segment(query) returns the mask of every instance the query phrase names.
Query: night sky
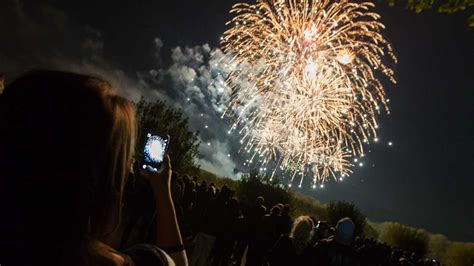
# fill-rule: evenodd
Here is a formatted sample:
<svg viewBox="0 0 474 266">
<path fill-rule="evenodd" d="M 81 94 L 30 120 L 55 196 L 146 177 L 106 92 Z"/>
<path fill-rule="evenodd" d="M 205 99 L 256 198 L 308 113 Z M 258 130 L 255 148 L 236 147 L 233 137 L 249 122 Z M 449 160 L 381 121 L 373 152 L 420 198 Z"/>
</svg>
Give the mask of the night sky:
<svg viewBox="0 0 474 266">
<path fill-rule="evenodd" d="M 385 36 L 392 44 L 399 61 L 395 68 L 398 84 L 385 87 L 391 102 L 391 115 L 380 115 L 379 142 L 366 147 L 368 152 L 363 167 L 356 167 L 354 173 L 341 183 L 329 183 L 322 189 L 313 190 L 306 186 L 300 191 L 313 195 L 324 202 L 341 199 L 353 202 L 373 221 L 396 221 L 446 235 L 453 240 L 474 242 L 474 28 L 467 28 L 466 14 L 450 15 L 429 12 L 415 14 L 401 7 L 390 8 L 385 4 L 379 4 L 376 9 L 382 16 L 382 21 L 386 26 Z M 227 135 L 228 121 L 219 119 L 210 101 L 214 96 L 206 90 L 212 82 L 206 74 L 209 54 L 217 50 L 220 36 L 226 28 L 224 24 L 230 18 L 228 13 L 235 0 L 144 1 L 101 1 L 93 0 L 71 1 L 56 0 L 40 1 L 3 0 L 0 10 L 0 72 L 7 74 L 7 81 L 28 69 L 42 67 L 92 73 L 114 80 L 125 96 L 135 101 L 142 95 L 150 99 L 163 99 L 178 108 L 182 108 L 190 120 L 191 129 L 200 131 L 201 151 L 204 156 L 199 162 L 203 168 L 235 178 L 248 170 L 241 164 L 246 160 L 238 152 L 239 145 L 237 136 Z M 394 142 L 391 148 L 386 144 L 390 141 Z"/>
</svg>

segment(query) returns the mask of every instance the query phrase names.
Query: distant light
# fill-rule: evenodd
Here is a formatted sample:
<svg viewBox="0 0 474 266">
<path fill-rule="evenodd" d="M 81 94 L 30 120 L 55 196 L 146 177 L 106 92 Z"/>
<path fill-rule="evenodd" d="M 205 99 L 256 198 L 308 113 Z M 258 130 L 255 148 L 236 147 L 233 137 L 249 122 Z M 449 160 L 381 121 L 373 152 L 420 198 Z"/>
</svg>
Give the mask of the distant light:
<svg viewBox="0 0 474 266">
<path fill-rule="evenodd" d="M 297 186 L 299 187 L 300 188 L 301 188 L 301 184 Z"/>
<path fill-rule="evenodd" d="M 354 162 L 358 162 L 358 159 L 356 158 L 355 157 Z"/>
<path fill-rule="evenodd" d="M 338 179 L 341 181 L 343 181 L 343 178 L 341 177 Z"/>
<path fill-rule="evenodd" d="M 324 185 L 322 184 L 319 186 L 322 188 L 324 188 Z"/>
<path fill-rule="evenodd" d="M 211 144 L 212 143 L 208 142 L 207 145 L 210 146 Z"/>
<path fill-rule="evenodd" d="M 361 162 L 359 164 L 360 167 L 363 167 L 364 164 Z"/>
<path fill-rule="evenodd" d="M 227 153 L 227 157 L 230 157 L 232 155 L 228 154 Z"/>
<path fill-rule="evenodd" d="M 374 137 L 374 142 L 378 142 L 379 139 L 376 137 L 375 139 Z"/>
<path fill-rule="evenodd" d="M 314 185 L 313 183 L 312 188 L 315 189 L 316 187 L 315 183 Z"/>
<path fill-rule="evenodd" d="M 389 143 L 388 141 L 388 145 L 391 146 L 394 144 L 390 141 Z"/>
<path fill-rule="evenodd" d="M 190 101 L 190 98 L 187 98 L 187 101 Z"/>
<path fill-rule="evenodd" d="M 292 187 L 292 186 L 291 182 L 289 185 L 288 183 L 288 187 Z"/>
<path fill-rule="evenodd" d="M 206 130 L 208 127 L 208 125 L 205 125 Z"/>
<path fill-rule="evenodd" d="M 340 63 L 345 65 L 351 63 L 353 59 L 353 54 L 347 51 L 344 51 L 344 52 L 340 54 L 337 58 L 337 59 Z"/>
<path fill-rule="evenodd" d="M 203 113 L 201 113 L 200 116 L 203 117 Z"/>
<path fill-rule="evenodd" d="M 231 131 L 230 130 L 226 133 L 231 134 Z"/>
</svg>

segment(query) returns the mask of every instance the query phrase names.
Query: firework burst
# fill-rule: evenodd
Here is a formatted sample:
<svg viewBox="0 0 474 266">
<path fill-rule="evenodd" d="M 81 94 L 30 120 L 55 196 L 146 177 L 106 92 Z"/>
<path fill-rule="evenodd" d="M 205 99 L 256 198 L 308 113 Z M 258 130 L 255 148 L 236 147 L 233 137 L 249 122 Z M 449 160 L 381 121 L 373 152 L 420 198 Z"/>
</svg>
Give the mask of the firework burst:
<svg viewBox="0 0 474 266">
<path fill-rule="evenodd" d="M 238 128 L 242 138 L 243 150 L 251 155 L 251 162 L 257 159 L 263 164 L 274 162 L 273 175 L 278 168 L 292 172 L 291 181 L 297 176 L 312 175 L 314 184 L 351 173 L 350 157 L 364 155 L 363 143 L 376 136 L 377 121 L 375 116 L 382 110 L 389 112 L 388 104 L 382 84 L 376 75 L 379 71 L 395 84 L 393 70 L 384 63 L 386 59 L 396 60 L 390 45 L 380 33 L 385 27 L 378 21 L 381 16 L 369 10 L 375 6 L 370 2 L 352 3 L 348 1 L 306 0 L 263 0 L 253 4 L 235 4 L 230 12 L 236 16 L 228 23 L 230 27 L 221 39 L 222 46 L 229 58 L 230 71 L 227 82 L 232 89 L 232 95 L 225 113 L 234 119 L 233 129 Z"/>
</svg>

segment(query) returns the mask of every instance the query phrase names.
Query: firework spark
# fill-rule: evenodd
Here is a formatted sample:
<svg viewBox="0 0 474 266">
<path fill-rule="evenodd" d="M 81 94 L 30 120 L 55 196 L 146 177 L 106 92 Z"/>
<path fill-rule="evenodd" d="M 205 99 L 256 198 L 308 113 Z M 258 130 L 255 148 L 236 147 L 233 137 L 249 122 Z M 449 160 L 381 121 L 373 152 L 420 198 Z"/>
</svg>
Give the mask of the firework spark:
<svg viewBox="0 0 474 266">
<path fill-rule="evenodd" d="M 348 175 L 351 171 L 350 157 L 360 156 L 364 151 L 363 145 L 369 138 L 375 138 L 377 125 L 376 116 L 383 108 L 388 114 L 389 110 L 383 86 L 375 73 L 380 72 L 395 84 L 394 71 L 383 62 L 388 58 L 397 63 L 390 45 L 381 34 L 385 26 L 378 21 L 381 16 L 369 10 L 375 6 L 370 2 L 352 3 L 348 1 L 308 0 L 261 0 L 254 4 L 239 3 L 233 6 L 231 13 L 235 15 L 221 40 L 221 44 L 229 58 L 230 71 L 227 82 L 232 89 L 232 95 L 225 113 L 234 119 L 233 129 L 240 128 L 244 151 L 251 154 L 251 162 L 257 160 L 263 164 L 276 163 L 272 175 L 278 167 L 292 172 L 292 180 L 298 175 L 312 175 L 313 184 Z"/>
</svg>

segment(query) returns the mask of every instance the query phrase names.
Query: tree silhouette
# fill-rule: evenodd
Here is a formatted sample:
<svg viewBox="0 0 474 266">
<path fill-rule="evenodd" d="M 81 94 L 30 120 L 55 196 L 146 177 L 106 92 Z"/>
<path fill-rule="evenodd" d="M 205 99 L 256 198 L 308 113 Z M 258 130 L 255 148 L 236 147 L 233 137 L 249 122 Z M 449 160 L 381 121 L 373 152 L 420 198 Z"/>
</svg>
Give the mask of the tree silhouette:
<svg viewBox="0 0 474 266">
<path fill-rule="evenodd" d="M 263 196 L 265 200 L 265 205 L 269 208 L 279 203 L 291 204 L 293 200 L 293 195 L 288 189 L 281 186 L 276 178 L 270 179 L 269 177 L 263 176 L 256 170 L 252 170 L 248 175 L 243 176 L 236 191 L 236 195 L 241 201 L 244 205 L 248 206 L 253 204 L 255 200 L 258 196 Z"/>
<path fill-rule="evenodd" d="M 444 263 L 446 263 L 446 265 L 458 266 L 469 265 L 474 265 L 474 243 L 454 243 L 448 247 L 444 258 Z"/>
<path fill-rule="evenodd" d="M 429 242 L 428 234 L 424 230 L 412 228 L 407 226 L 402 225 L 398 223 L 391 223 L 381 237 L 381 239 L 389 244 L 402 249 L 411 251 L 416 253 L 421 256 L 425 255 L 428 249 L 428 240 Z"/>
<path fill-rule="evenodd" d="M 345 217 L 351 218 L 354 223 L 355 227 L 355 236 L 361 236 L 366 228 L 366 217 L 354 204 L 342 201 L 338 201 L 334 202 L 330 202 L 327 206 L 326 211 L 327 222 L 332 225 L 336 225 L 339 220 Z"/>
<path fill-rule="evenodd" d="M 455 13 L 466 12 L 470 13 L 468 19 L 468 23 L 469 27 L 474 27 L 474 16 L 473 12 L 474 6 L 474 0 L 420 0 L 402 0 L 404 1 L 396 0 L 383 0 L 388 1 L 389 5 L 393 6 L 398 3 L 402 2 L 406 2 L 406 7 L 414 12 L 419 13 L 429 9 L 434 8 L 440 13 L 445 13 L 450 14 Z"/>
</svg>

